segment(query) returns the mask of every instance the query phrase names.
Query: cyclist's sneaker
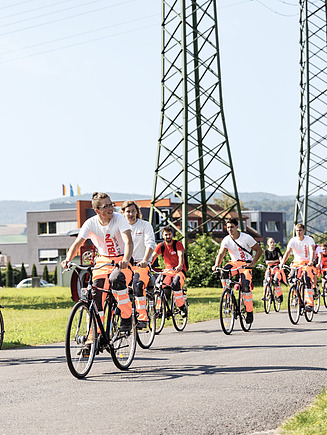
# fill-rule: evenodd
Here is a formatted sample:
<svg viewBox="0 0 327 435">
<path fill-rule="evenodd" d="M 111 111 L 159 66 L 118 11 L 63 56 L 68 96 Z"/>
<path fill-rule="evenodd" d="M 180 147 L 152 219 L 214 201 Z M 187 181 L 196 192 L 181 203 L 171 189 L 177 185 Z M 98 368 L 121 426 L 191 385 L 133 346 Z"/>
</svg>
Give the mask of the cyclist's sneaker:
<svg viewBox="0 0 327 435">
<path fill-rule="evenodd" d="M 179 306 L 180 313 L 181 311 L 181 315 L 183 318 L 187 317 L 187 309 L 185 304 L 183 304 L 180 308 Z"/>
<path fill-rule="evenodd" d="M 262 300 L 264 301 L 265 300 L 265 296 L 262 296 L 261 299 Z"/>
<path fill-rule="evenodd" d="M 137 324 L 137 329 L 140 329 L 147 328 L 147 321 L 143 321 L 139 320 Z"/>
<path fill-rule="evenodd" d="M 247 312 L 246 319 L 246 323 L 249 324 L 253 322 L 253 312 Z"/>
<path fill-rule="evenodd" d="M 305 311 L 310 312 L 314 311 L 313 310 L 313 307 L 309 305 L 306 305 L 305 307 Z"/>
<path fill-rule="evenodd" d="M 102 353 L 104 349 L 104 339 L 102 335 L 99 335 L 98 338 L 98 352 L 101 352 Z"/>
<path fill-rule="evenodd" d="M 120 327 L 120 331 L 123 332 L 127 332 L 131 330 L 132 326 L 132 316 L 130 316 L 130 317 L 126 319 L 124 318 L 121 319 Z"/>
<path fill-rule="evenodd" d="M 277 302 L 282 303 L 283 301 L 283 295 L 280 295 L 280 296 L 276 298 Z"/>
<path fill-rule="evenodd" d="M 84 358 L 88 358 L 90 355 L 90 351 L 91 345 L 88 344 L 86 345 L 77 352 L 77 355 L 81 356 L 80 355 Z"/>
<path fill-rule="evenodd" d="M 313 293 L 314 299 L 317 299 L 319 295 L 317 288 L 315 288 L 317 287 L 313 288 Z"/>
</svg>

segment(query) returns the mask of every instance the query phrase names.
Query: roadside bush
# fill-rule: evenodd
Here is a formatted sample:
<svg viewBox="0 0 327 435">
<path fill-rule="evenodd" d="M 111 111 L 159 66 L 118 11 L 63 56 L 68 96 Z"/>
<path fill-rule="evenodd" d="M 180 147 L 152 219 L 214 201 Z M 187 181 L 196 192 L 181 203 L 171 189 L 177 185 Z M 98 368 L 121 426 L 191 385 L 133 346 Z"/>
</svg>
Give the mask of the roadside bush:
<svg viewBox="0 0 327 435">
<path fill-rule="evenodd" d="M 35 277 L 39 276 L 37 274 L 37 272 L 36 265 L 34 264 L 33 263 L 32 270 L 32 275 L 30 276 Z"/>
<path fill-rule="evenodd" d="M 14 273 L 10 262 L 8 262 L 5 275 L 6 279 L 6 287 L 14 287 Z"/>
<path fill-rule="evenodd" d="M 47 265 L 45 265 L 43 270 L 43 274 L 42 278 L 46 281 L 49 282 L 49 274 L 48 270 Z"/>
<path fill-rule="evenodd" d="M 27 277 L 26 269 L 25 268 L 24 263 L 22 263 L 20 271 L 19 280 L 20 281 L 26 279 Z"/>
</svg>

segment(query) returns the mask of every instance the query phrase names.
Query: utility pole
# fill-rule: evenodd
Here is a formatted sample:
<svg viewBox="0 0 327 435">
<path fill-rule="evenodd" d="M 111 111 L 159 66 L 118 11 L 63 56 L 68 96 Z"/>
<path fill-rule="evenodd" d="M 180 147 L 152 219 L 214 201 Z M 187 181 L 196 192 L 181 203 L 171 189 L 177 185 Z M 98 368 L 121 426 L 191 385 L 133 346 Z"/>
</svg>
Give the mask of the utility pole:
<svg viewBox="0 0 327 435">
<path fill-rule="evenodd" d="M 160 222 L 155 223 L 155 213 L 182 236 L 183 243 L 187 246 L 189 225 L 188 218 L 190 212 L 198 211 L 202 218 L 202 223 L 191 229 L 204 233 L 209 233 L 208 223 L 213 223 L 217 226 L 233 209 L 238 213 L 240 226 L 243 231 L 243 224 L 240 206 L 223 108 L 222 87 L 219 52 L 217 6 L 216 0 L 162 0 L 162 96 L 160 128 L 150 220 L 156 232 L 160 232 Z M 175 204 L 171 212 L 165 215 L 157 204 L 159 200 L 168 198 Z M 222 196 L 229 199 L 228 205 L 223 211 L 219 212 L 209 205 Z"/>
<path fill-rule="evenodd" d="M 300 0 L 300 70 L 301 76 L 300 80 L 301 96 L 301 126 L 300 165 L 298 177 L 298 189 L 295 206 L 294 223 L 303 223 L 310 235 L 321 234 L 326 230 L 327 218 L 327 202 L 323 197 L 327 192 L 327 55 L 327 0 Z"/>
</svg>

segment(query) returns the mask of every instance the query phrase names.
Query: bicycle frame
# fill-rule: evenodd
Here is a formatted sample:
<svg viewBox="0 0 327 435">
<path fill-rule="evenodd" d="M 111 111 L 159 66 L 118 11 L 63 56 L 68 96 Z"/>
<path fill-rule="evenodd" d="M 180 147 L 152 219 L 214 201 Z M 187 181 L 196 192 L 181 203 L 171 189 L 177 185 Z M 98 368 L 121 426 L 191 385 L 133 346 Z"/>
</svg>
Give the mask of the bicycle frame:
<svg viewBox="0 0 327 435">
<path fill-rule="evenodd" d="M 298 277 L 298 271 L 295 277 L 292 278 L 291 286 L 289 290 L 288 301 L 288 312 L 290 320 L 292 324 L 298 324 L 300 316 L 304 314 L 305 317 L 308 322 L 311 322 L 313 317 L 314 311 L 309 311 L 309 312 L 305 310 L 304 296 L 304 292 L 306 287 L 306 283 L 304 279 L 304 270 L 303 270 L 300 277 Z M 304 267 L 292 268 L 286 266 L 289 270 L 294 269 L 297 271 Z M 296 295 L 294 295 L 294 290 L 296 291 Z"/>
</svg>

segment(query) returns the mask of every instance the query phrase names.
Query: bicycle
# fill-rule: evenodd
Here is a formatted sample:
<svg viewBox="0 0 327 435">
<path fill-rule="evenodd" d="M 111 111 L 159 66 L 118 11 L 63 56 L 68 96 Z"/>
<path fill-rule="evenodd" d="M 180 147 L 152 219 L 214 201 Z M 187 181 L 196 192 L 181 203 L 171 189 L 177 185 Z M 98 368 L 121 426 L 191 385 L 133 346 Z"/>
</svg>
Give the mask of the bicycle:
<svg viewBox="0 0 327 435">
<path fill-rule="evenodd" d="M 67 363 L 70 371 L 75 378 L 83 378 L 89 373 L 94 361 L 95 355 L 105 350 L 109 352 L 116 367 L 122 370 L 126 370 L 131 364 L 134 358 L 136 347 L 136 330 L 134 310 L 134 303 L 132 306 L 133 311 L 132 318 L 132 327 L 130 331 L 120 331 L 120 324 L 121 320 L 120 311 L 111 289 L 107 290 L 97 287 L 92 284 L 92 271 L 100 268 L 106 266 L 118 265 L 111 263 L 104 264 L 99 267 L 86 266 L 80 266 L 74 263 L 70 263 L 67 269 L 75 268 L 88 271 L 88 280 L 86 288 L 81 289 L 82 298 L 74 305 L 68 319 L 66 331 L 65 344 L 65 350 Z M 107 294 L 104 304 L 104 322 L 102 323 L 94 298 L 95 290 L 103 292 Z"/>
<path fill-rule="evenodd" d="M 1 349 L 3 342 L 5 330 L 4 329 L 4 323 L 3 316 L 1 310 L 0 311 L 0 349 Z M 0 309 L 3 308 L 1 309 L 5 308 L 1 305 L 0 306 Z"/>
<path fill-rule="evenodd" d="M 240 274 L 238 274 L 238 279 L 232 281 L 232 272 L 240 269 L 244 269 L 244 267 L 240 267 L 239 268 L 227 270 L 216 266 L 216 271 L 212 273 L 218 272 L 218 270 L 228 272 L 228 277 L 225 281 L 226 286 L 221 295 L 219 313 L 220 311 L 220 323 L 223 331 L 226 335 L 230 335 L 234 329 L 235 319 L 239 318 L 241 327 L 244 332 L 248 332 L 253 324 L 251 323 L 246 323 L 246 316 L 247 314 L 242 294 L 242 283 Z M 238 291 L 238 298 L 235 294 L 235 291 Z"/>
<path fill-rule="evenodd" d="M 172 290 L 171 286 L 163 286 L 164 274 L 174 269 L 160 270 L 152 270 L 152 273 L 158 276 L 155 283 L 154 297 L 155 295 L 154 301 L 156 313 L 157 325 L 159 324 L 156 329 L 155 334 L 160 334 L 164 327 L 166 319 L 168 320 L 171 317 L 175 329 L 180 332 L 184 330 L 186 326 L 188 318 L 188 303 L 186 293 L 188 289 L 182 288 L 183 294 L 184 302 L 186 309 L 186 313 L 183 313 L 177 305 L 174 293 Z M 170 295 L 171 295 L 171 300 L 169 304 Z"/>
<path fill-rule="evenodd" d="M 281 302 L 279 298 L 280 297 L 277 297 L 275 288 L 273 285 L 272 281 L 273 277 L 271 272 L 272 270 L 269 266 L 267 267 L 261 264 L 260 263 L 257 267 L 267 271 L 263 282 L 264 290 L 264 300 L 263 298 L 264 304 L 264 309 L 266 314 L 269 314 L 271 306 L 272 302 L 273 303 L 275 312 L 279 312 L 280 310 Z"/>
<path fill-rule="evenodd" d="M 298 276 L 292 278 L 291 286 L 288 293 L 288 313 L 291 323 L 295 325 L 299 322 L 300 316 L 304 314 L 305 318 L 308 322 L 311 322 L 313 318 L 314 312 L 313 310 L 307 312 L 305 309 L 304 297 L 305 285 L 303 271 L 300 278 L 296 277 Z M 301 268 L 291 268 L 285 264 L 285 268 L 299 270 Z"/>
<path fill-rule="evenodd" d="M 327 308 L 327 275 L 325 280 L 323 277 L 322 284 L 322 295 L 325 307 Z M 326 272 L 327 270 L 327 269 L 321 269 L 321 272 Z"/>
</svg>

